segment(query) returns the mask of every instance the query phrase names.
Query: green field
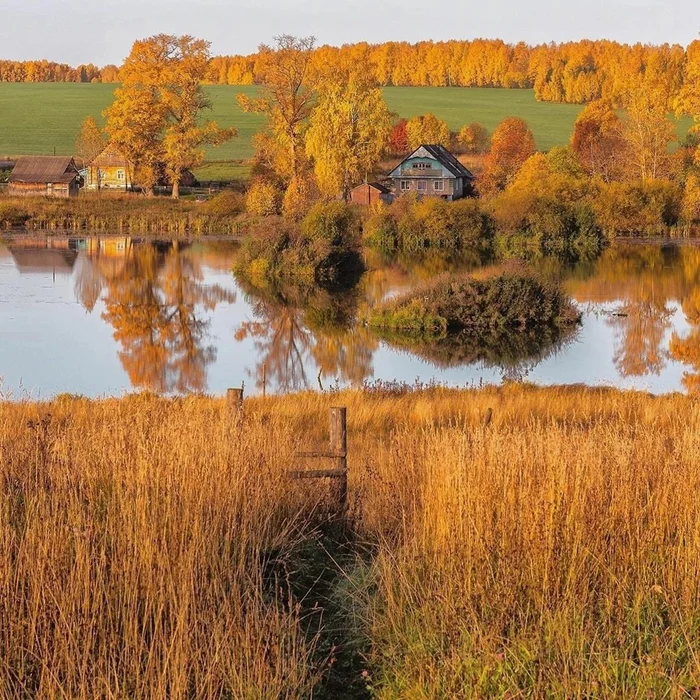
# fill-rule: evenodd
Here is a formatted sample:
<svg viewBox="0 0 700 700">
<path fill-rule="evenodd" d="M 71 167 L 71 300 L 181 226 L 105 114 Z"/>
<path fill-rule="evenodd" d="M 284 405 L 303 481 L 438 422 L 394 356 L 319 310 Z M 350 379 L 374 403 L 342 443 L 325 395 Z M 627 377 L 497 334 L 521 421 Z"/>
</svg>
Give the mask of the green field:
<svg viewBox="0 0 700 700">
<path fill-rule="evenodd" d="M 101 113 L 111 102 L 115 86 L 100 84 L 20 84 L 0 83 L 0 156 L 51 154 L 72 154 L 76 134 L 81 121 L 89 114 L 102 121 Z M 386 88 L 384 92 L 387 103 L 392 110 L 404 117 L 430 112 L 447 121 L 451 129 L 457 130 L 466 123 L 479 122 L 491 130 L 506 116 L 519 116 L 525 119 L 533 130 L 539 148 L 545 150 L 568 141 L 581 106 L 537 102 L 531 90 L 476 88 L 429 88 Z M 254 95 L 255 87 L 206 86 L 213 103 L 211 115 L 222 126 L 236 126 L 240 136 L 223 146 L 207 149 L 206 156 L 211 164 L 197 171 L 200 179 L 224 179 L 245 174 L 246 170 L 240 162 L 252 155 L 251 138 L 264 124 L 263 118 L 241 112 L 236 101 L 236 94 L 243 91 Z M 680 130 L 687 130 L 687 124 L 681 123 Z"/>
</svg>

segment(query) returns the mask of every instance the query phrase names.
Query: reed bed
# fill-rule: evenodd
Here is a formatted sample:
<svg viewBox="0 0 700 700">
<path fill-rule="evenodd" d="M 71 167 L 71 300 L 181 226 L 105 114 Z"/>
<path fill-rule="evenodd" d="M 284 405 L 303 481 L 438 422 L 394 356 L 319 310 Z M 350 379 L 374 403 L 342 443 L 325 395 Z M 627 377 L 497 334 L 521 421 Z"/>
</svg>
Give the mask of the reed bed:
<svg viewBox="0 0 700 700">
<path fill-rule="evenodd" d="M 94 195 L 86 194 L 76 198 L 66 199 L 52 199 L 45 197 L 23 198 L 0 196 L 0 229 L 24 228 L 30 230 L 56 230 L 122 233 L 186 235 L 240 235 L 241 224 L 235 211 L 229 214 L 211 211 L 208 204 L 199 204 L 190 200 L 175 201 L 165 197 L 150 198 L 134 195 Z"/>
<path fill-rule="evenodd" d="M 467 390 L 376 386 L 357 391 L 248 399 L 244 421 L 236 423 L 220 399 L 166 400 L 147 395 L 95 402 L 63 396 L 50 404 L 1 403 L 0 414 L 0 697 L 175 697 L 296 698 L 321 697 L 327 667 L 319 641 L 330 634 L 359 640 L 365 649 L 364 691 L 381 698 L 594 697 L 697 697 L 700 690 L 700 514 L 700 409 L 694 398 L 601 390 L 510 386 Z M 296 450 L 324 441 L 329 406 L 348 407 L 351 530 L 356 556 L 343 566 L 332 594 L 339 617 L 309 614 L 310 591 L 305 602 L 290 592 L 299 573 L 299 552 L 317 537 L 324 487 L 287 479 Z"/>
</svg>

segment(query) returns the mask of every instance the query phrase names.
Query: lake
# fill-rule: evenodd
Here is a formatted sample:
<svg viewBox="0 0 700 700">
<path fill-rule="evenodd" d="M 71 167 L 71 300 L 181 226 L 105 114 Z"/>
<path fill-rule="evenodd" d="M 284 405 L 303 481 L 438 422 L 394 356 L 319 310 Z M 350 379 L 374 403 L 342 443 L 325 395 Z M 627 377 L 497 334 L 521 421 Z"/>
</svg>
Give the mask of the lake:
<svg viewBox="0 0 700 700">
<path fill-rule="evenodd" d="M 459 266 L 439 258 L 385 262 L 369 257 L 368 270 L 351 291 L 255 289 L 237 280 L 231 272 L 238 252 L 235 243 L 140 241 L 133 238 L 55 237 L 0 240 L 0 396 L 11 399 L 46 398 L 65 392 L 95 397 L 146 389 L 166 393 L 204 392 L 218 395 L 244 382 L 246 393 L 271 392 L 354 386 L 377 381 L 438 383 L 458 387 L 520 379 L 544 385 L 579 383 L 641 389 L 656 393 L 692 391 L 700 387 L 700 249 L 692 246 L 617 244 L 595 261 L 568 266 L 548 259 L 536 263 L 546 275 L 561 279 L 583 313 L 582 325 L 572 335 L 558 340 L 516 337 L 504 347 L 481 348 L 464 337 L 459 344 L 430 347 L 402 346 L 379 338 L 358 321 L 376 302 Z"/>
</svg>

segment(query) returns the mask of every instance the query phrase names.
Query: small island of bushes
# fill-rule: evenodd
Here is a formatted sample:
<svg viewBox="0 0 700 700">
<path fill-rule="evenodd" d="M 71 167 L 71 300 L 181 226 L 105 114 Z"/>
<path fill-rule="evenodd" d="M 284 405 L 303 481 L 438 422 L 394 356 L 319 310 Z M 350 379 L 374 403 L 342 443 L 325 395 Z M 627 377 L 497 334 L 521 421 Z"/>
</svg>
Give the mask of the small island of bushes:
<svg viewBox="0 0 700 700">
<path fill-rule="evenodd" d="M 467 331 L 480 335 L 490 335 L 518 331 L 529 331 L 539 328 L 563 328 L 572 326 L 580 321 L 580 313 L 558 284 L 543 279 L 525 268 L 512 267 L 484 278 L 465 276 L 440 278 L 428 286 L 404 296 L 388 301 L 371 311 L 367 324 L 381 334 L 415 337 L 427 340 L 444 338 L 448 333 Z"/>
</svg>

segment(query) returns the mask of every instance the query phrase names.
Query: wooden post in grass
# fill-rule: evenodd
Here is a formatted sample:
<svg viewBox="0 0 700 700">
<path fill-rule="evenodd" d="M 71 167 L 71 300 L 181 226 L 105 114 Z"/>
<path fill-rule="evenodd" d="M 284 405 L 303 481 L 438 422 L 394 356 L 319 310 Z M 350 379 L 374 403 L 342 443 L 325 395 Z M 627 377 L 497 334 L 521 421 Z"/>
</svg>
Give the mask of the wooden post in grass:
<svg viewBox="0 0 700 700">
<path fill-rule="evenodd" d="M 227 406 L 230 413 L 235 417 L 240 417 L 243 413 L 243 388 L 229 388 L 227 391 Z"/>
<path fill-rule="evenodd" d="M 348 482 L 347 471 L 347 411 L 345 407 L 334 407 L 330 409 L 330 452 L 335 455 L 335 466 L 339 473 L 343 473 L 339 477 L 339 499 L 344 513 L 347 505 L 347 486 Z"/>
</svg>

